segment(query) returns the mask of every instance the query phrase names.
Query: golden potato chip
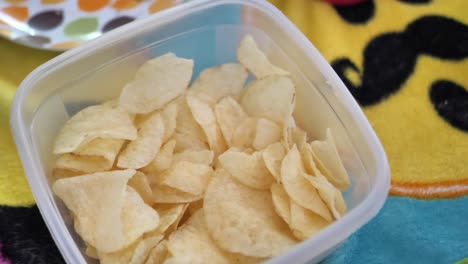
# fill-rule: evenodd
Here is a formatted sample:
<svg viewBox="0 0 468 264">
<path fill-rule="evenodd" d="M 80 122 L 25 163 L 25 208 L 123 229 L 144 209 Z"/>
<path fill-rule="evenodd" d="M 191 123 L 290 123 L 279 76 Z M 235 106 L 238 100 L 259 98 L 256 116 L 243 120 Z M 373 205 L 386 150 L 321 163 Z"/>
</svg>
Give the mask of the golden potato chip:
<svg viewBox="0 0 468 264">
<path fill-rule="evenodd" d="M 155 203 L 186 203 L 195 201 L 199 200 L 203 198 L 203 195 L 196 195 L 184 192 L 168 186 L 164 185 L 155 184 L 152 186 L 153 194 L 153 199 Z"/>
<path fill-rule="evenodd" d="M 304 207 L 321 216 L 328 221 L 332 221 L 332 216 L 326 205 L 322 200 L 315 187 L 310 184 L 303 174 L 305 172 L 299 152 L 295 144 L 289 151 L 284 158 L 281 165 L 281 181 L 285 190 L 292 200 Z"/>
<path fill-rule="evenodd" d="M 290 199 L 290 226 L 294 236 L 301 240 L 305 240 L 323 229 L 331 223 L 317 214 L 297 204 L 294 200 Z"/>
<path fill-rule="evenodd" d="M 160 149 L 165 131 L 164 123 L 160 113 L 155 112 L 146 120 L 138 132 L 138 138 L 130 142 L 122 151 L 118 158 L 117 166 L 121 168 L 128 168 L 139 169 L 149 164 L 156 156 Z"/>
<path fill-rule="evenodd" d="M 76 223 L 81 227 L 77 231 L 81 236 L 85 242 L 102 252 L 111 252 L 121 249 L 126 243 L 121 215 L 122 209 L 125 199 L 126 186 L 129 179 L 135 174 L 135 170 L 123 170 L 119 171 L 102 172 L 78 177 L 65 178 L 57 180 L 53 185 L 53 191 L 75 215 Z"/>
<path fill-rule="evenodd" d="M 59 156 L 56 161 L 55 168 L 58 169 L 73 171 L 79 171 L 84 173 L 82 174 L 90 173 L 106 171 L 112 168 L 112 164 L 108 160 L 103 157 L 99 156 L 84 156 L 66 153 Z"/>
<path fill-rule="evenodd" d="M 223 263 L 230 264 L 229 258 L 216 244 L 210 237 L 206 229 L 204 218 L 203 210 L 199 210 L 180 228 L 169 237 L 167 247 L 172 256 L 174 263 L 217 263 L 221 264 Z"/>
<path fill-rule="evenodd" d="M 271 185 L 270 190 L 272 195 L 272 199 L 275 211 L 289 226 L 291 221 L 290 210 L 290 199 L 281 184 L 275 183 Z"/>
<path fill-rule="evenodd" d="M 269 75 L 285 75 L 290 74 L 282 69 L 272 64 L 271 63 L 266 56 L 257 46 L 257 45 L 251 35 L 246 35 L 242 40 L 239 45 L 237 52 L 237 57 L 240 63 L 250 71 L 254 75 L 258 78 L 262 78 Z"/>
<path fill-rule="evenodd" d="M 221 248 L 233 253 L 239 253 L 247 256 L 260 257 L 271 257 L 280 254 L 293 246 L 296 242 L 285 223 L 275 212 L 271 197 L 270 191 L 255 190 L 237 182 L 226 170 L 220 169 L 215 171 L 214 175 L 206 191 L 203 208 L 205 215 L 206 225 L 212 237 Z"/>
<path fill-rule="evenodd" d="M 177 111 L 178 111 L 176 119 L 176 134 L 183 135 L 183 138 L 188 137 L 195 140 L 200 142 L 207 143 L 207 140 L 204 131 L 194 118 L 190 108 L 187 103 L 187 97 L 185 93 L 184 95 L 179 97 L 175 102 L 177 103 Z"/>
<path fill-rule="evenodd" d="M 158 184 L 168 186 L 178 190 L 184 192 L 195 195 L 202 195 L 205 191 L 209 181 L 213 172 L 212 168 L 208 165 L 198 163 L 194 163 L 185 161 L 181 161 L 173 164 L 169 169 L 164 172 L 162 176 L 161 175 L 162 181 Z"/>
<path fill-rule="evenodd" d="M 234 149 L 230 149 L 218 157 L 221 166 L 231 175 L 237 180 L 242 183 L 252 188 L 259 189 L 269 189 L 271 185 L 275 180 L 266 167 L 260 152 L 256 152 L 252 154 L 243 153 Z"/>
<path fill-rule="evenodd" d="M 322 173 L 319 169 L 315 162 L 314 157 L 314 155 L 311 147 L 310 144 L 303 144 L 300 148 L 300 152 L 306 172 L 311 175 L 314 176 L 322 175 Z"/>
<path fill-rule="evenodd" d="M 160 221 L 158 227 L 144 235 L 147 236 L 152 236 L 156 235 L 165 234 L 165 237 L 169 233 L 176 229 L 177 226 L 188 206 L 188 204 L 158 204 L 154 207 L 160 216 Z"/>
<path fill-rule="evenodd" d="M 139 238 L 142 235 L 147 232 L 156 228 L 160 222 L 158 213 L 150 206 L 145 203 L 137 192 L 131 187 L 127 186 L 123 205 L 121 215 L 124 235 L 125 237 L 125 246 L 129 245 Z"/>
<path fill-rule="evenodd" d="M 189 205 L 187 211 L 188 209 L 188 214 L 191 216 L 197 211 L 203 208 L 203 200 L 198 200 L 200 201 L 196 201 L 189 204 L 191 205 Z"/>
<path fill-rule="evenodd" d="M 185 91 L 188 86 L 192 76 L 193 60 L 189 60 L 176 57 L 173 53 L 167 53 L 163 55 L 145 62 L 137 71 L 133 80 L 126 84 L 121 93 L 119 102 L 121 106 L 131 113 L 148 113 L 161 108 L 167 103 L 174 99 Z"/>
<path fill-rule="evenodd" d="M 54 150 L 54 154 L 60 154 L 72 152 L 79 148 L 81 146 L 97 138 L 111 138 L 133 140 L 137 138 L 137 131 L 133 124 L 133 117 L 120 107 L 111 107 L 107 105 L 95 105 L 83 109 L 67 121 L 60 131 L 55 141 Z"/>
<path fill-rule="evenodd" d="M 205 221 L 205 217 L 202 208 L 193 214 L 183 226 L 169 237 L 167 246 L 171 256 L 171 263 L 225 263 L 229 264 L 240 263 L 244 264 L 255 263 L 260 263 L 262 259 L 244 256 L 224 251 L 216 243 L 209 235 Z"/>
<path fill-rule="evenodd" d="M 255 137 L 256 131 L 257 120 L 254 118 L 247 118 L 236 128 L 232 136 L 231 141 L 231 146 L 234 147 L 241 149 L 241 150 L 253 147 L 252 145 Z"/>
<path fill-rule="evenodd" d="M 324 176 L 320 175 L 314 176 L 306 174 L 305 177 L 317 190 L 322 199 L 326 204 L 330 210 L 332 214 L 335 219 L 339 219 L 345 214 L 346 210 L 346 204 L 344 200 L 343 196 L 340 190 L 339 190 L 334 186 L 330 183 L 327 180 Z"/>
<path fill-rule="evenodd" d="M 275 123 L 267 119 L 259 118 L 257 121 L 256 132 L 255 137 L 252 144 L 253 147 L 258 150 L 262 150 L 271 144 L 280 141 L 282 134 L 282 129 Z"/>
<path fill-rule="evenodd" d="M 52 174 L 54 181 L 62 178 L 66 178 L 71 177 L 78 176 L 86 174 L 86 173 L 80 171 L 65 169 L 61 169 L 55 168 L 52 170 Z"/>
<path fill-rule="evenodd" d="M 282 76 L 268 76 L 261 79 L 258 79 L 251 82 L 246 89 L 246 91 L 241 100 L 241 104 L 248 115 L 256 117 L 263 117 L 282 125 L 286 122 L 291 115 L 294 109 L 295 99 L 295 87 L 292 81 L 288 77 Z"/>
<path fill-rule="evenodd" d="M 193 136 L 181 134 L 179 133 L 175 133 L 172 138 L 176 141 L 176 145 L 174 151 L 176 153 L 178 153 L 190 150 L 196 150 L 198 151 L 203 150 L 207 150 L 209 149 L 208 144 L 198 139 L 193 137 Z"/>
<path fill-rule="evenodd" d="M 175 131 L 177 123 L 177 107 L 178 103 L 176 102 L 172 102 L 164 107 L 162 111 L 161 110 L 161 114 L 164 124 L 165 130 L 163 138 L 163 142 L 165 142 L 172 136 Z"/>
<path fill-rule="evenodd" d="M 187 162 L 198 163 L 207 165 L 211 165 L 213 161 L 214 157 L 214 152 L 210 150 L 185 150 L 185 151 L 175 154 L 173 159 L 175 163 L 176 162 L 187 161 Z"/>
<path fill-rule="evenodd" d="M 163 264 L 164 260 L 165 260 L 168 253 L 167 246 L 167 240 L 162 240 L 157 246 L 152 249 L 146 261 L 145 260 L 145 264 Z"/>
<path fill-rule="evenodd" d="M 203 70 L 198 77 L 193 83 L 189 89 L 198 93 L 202 93 L 212 98 L 215 103 L 220 99 L 226 96 L 234 96 L 240 93 L 243 88 L 248 75 L 248 74 L 244 67 L 239 64 L 230 63 L 232 64 L 224 64 Z"/>
<path fill-rule="evenodd" d="M 85 250 L 85 255 L 93 259 L 98 259 L 99 257 L 98 258 L 98 253 L 95 248 L 89 245 L 88 244 Z"/>
<path fill-rule="evenodd" d="M 209 104 L 201 100 L 193 95 L 187 95 L 187 103 L 191 110 L 194 118 L 197 122 L 202 128 L 205 133 L 210 149 L 214 151 L 215 155 L 219 155 L 221 153 L 225 151 L 226 147 L 221 131 L 217 124 L 216 118 L 213 110 Z"/>
<path fill-rule="evenodd" d="M 141 172 L 137 171 L 133 177 L 128 181 L 128 185 L 138 192 L 144 202 L 150 205 L 153 203 L 153 197 L 152 190 L 149 184 L 149 182 L 145 174 Z"/>
<path fill-rule="evenodd" d="M 231 140 L 236 129 L 236 128 L 240 126 L 244 120 L 248 118 L 247 114 L 244 111 L 240 105 L 236 100 L 229 96 L 220 100 L 215 107 L 215 115 L 224 138 L 226 143 L 230 146 L 232 145 Z"/>
<path fill-rule="evenodd" d="M 328 174 L 326 170 L 322 171 L 324 176 L 335 186 L 342 191 L 348 187 L 350 183 L 348 175 L 344 167 L 340 157 L 337 151 L 335 143 L 332 135 L 330 129 L 327 129 L 325 141 L 314 141 L 310 143 L 313 151 L 324 166 L 328 169 L 330 173 Z"/>
<path fill-rule="evenodd" d="M 73 152 L 78 155 L 95 156 L 99 156 L 104 158 L 109 161 L 110 164 L 113 165 L 116 157 L 125 141 L 125 140 L 121 139 L 105 138 L 96 138 L 88 143 L 81 146 Z"/>
<path fill-rule="evenodd" d="M 307 143 L 307 133 L 298 127 L 297 126 L 293 127 L 284 126 L 283 129 L 283 141 L 284 141 L 287 148 L 291 148 L 294 144 L 300 149 L 303 145 Z"/>
<path fill-rule="evenodd" d="M 100 264 L 144 264 L 146 260 L 150 254 L 151 250 L 157 246 L 163 237 L 161 236 L 153 236 L 137 241 L 137 242 L 122 250 L 116 252 L 108 253 L 99 253 Z"/>
<path fill-rule="evenodd" d="M 286 151 L 284 147 L 281 143 L 277 142 L 268 146 L 267 148 L 262 151 L 262 155 L 265 165 L 271 174 L 276 180 L 277 182 L 281 182 L 281 175 L 280 177 L 281 169 L 281 163 L 286 154 Z"/>
<path fill-rule="evenodd" d="M 170 167 L 173 161 L 174 156 L 173 153 L 175 149 L 176 143 L 175 139 L 171 139 L 164 144 L 156 155 L 156 157 L 146 166 L 141 169 L 143 171 L 150 174 L 153 173 L 160 173 Z"/>
</svg>

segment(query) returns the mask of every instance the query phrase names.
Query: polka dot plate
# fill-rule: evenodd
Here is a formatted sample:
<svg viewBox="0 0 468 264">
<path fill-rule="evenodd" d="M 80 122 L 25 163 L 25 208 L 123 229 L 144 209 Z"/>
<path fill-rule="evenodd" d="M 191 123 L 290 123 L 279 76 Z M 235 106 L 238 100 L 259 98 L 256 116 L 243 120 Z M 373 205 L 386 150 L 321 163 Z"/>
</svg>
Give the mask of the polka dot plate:
<svg viewBox="0 0 468 264">
<path fill-rule="evenodd" d="M 97 37 L 106 32 L 137 19 L 142 18 L 161 10 L 188 1 L 186 0 L 0 0 L 0 36 L 22 44 L 36 48 L 61 51 L 75 47 L 86 41 Z"/>
</svg>

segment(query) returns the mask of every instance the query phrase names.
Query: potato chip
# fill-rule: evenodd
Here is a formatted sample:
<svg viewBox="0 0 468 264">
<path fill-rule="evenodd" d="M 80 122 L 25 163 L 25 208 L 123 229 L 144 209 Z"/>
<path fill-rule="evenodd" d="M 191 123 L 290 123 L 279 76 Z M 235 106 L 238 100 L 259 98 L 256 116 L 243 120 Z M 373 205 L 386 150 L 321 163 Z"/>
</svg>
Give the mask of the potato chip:
<svg viewBox="0 0 468 264">
<path fill-rule="evenodd" d="M 272 201 L 274 206 L 275 211 L 289 226 L 291 222 L 290 209 L 290 199 L 286 192 L 285 192 L 283 187 L 279 184 L 275 183 L 271 185 L 270 189 L 272 197 Z"/>
<path fill-rule="evenodd" d="M 183 161 L 172 164 L 172 167 L 165 171 L 161 177 L 162 181 L 158 184 L 168 186 L 178 190 L 184 192 L 195 195 L 202 195 L 205 191 L 209 181 L 213 172 L 212 168 L 209 166 L 204 164 Z"/>
<path fill-rule="evenodd" d="M 311 175 L 314 176 L 322 175 L 322 173 L 319 169 L 315 162 L 314 157 L 314 155 L 311 147 L 310 144 L 303 144 L 300 148 L 300 152 L 306 172 Z"/>
<path fill-rule="evenodd" d="M 202 143 L 207 143 L 207 140 L 204 131 L 194 118 L 190 108 L 187 103 L 186 95 L 183 95 L 176 100 L 178 113 L 176 119 L 176 135 L 184 135 L 180 138 L 189 138 Z M 176 151 L 179 149 L 176 146 Z"/>
<path fill-rule="evenodd" d="M 123 230 L 123 224 L 121 218 L 121 213 L 124 202 L 127 182 L 136 172 L 133 170 L 123 170 L 119 171 L 102 172 L 78 177 L 74 177 L 57 180 L 53 185 L 53 191 L 65 204 L 73 213 L 76 217 L 76 221 L 80 227 L 77 231 L 81 236 L 85 242 L 102 252 L 112 252 L 120 249 L 125 245 L 126 241 Z"/>
<path fill-rule="evenodd" d="M 137 171 L 133 177 L 128 181 L 128 185 L 138 192 L 141 197 L 145 203 L 151 205 L 153 202 L 153 197 L 152 190 L 149 184 L 149 182 L 145 174 L 141 172 Z"/>
<path fill-rule="evenodd" d="M 82 174 L 90 173 L 106 171 L 112 168 L 112 163 L 108 160 L 103 157 L 99 156 L 84 156 L 66 153 L 61 155 L 56 161 L 55 168 L 60 169 L 74 171 L 79 171 L 84 173 Z"/>
<path fill-rule="evenodd" d="M 225 151 L 226 147 L 221 131 L 217 124 L 216 118 L 213 110 L 209 104 L 201 100 L 193 95 L 187 95 L 187 103 L 191 110 L 194 118 L 197 122 L 202 128 L 205 133 L 210 149 L 214 151 L 215 155 L 219 155 L 221 153 Z"/>
<path fill-rule="evenodd" d="M 121 215 L 124 235 L 125 237 L 125 242 L 126 246 L 132 243 L 145 233 L 156 228 L 159 223 L 159 216 L 157 212 L 151 207 L 145 203 L 137 192 L 131 187 L 127 186 L 123 205 Z"/>
<path fill-rule="evenodd" d="M 205 217 L 202 208 L 193 214 L 183 226 L 169 237 L 167 246 L 171 256 L 171 263 L 225 263 L 229 264 L 240 263 L 244 264 L 255 263 L 260 263 L 262 259 L 244 256 L 224 251 L 216 243 L 209 235 L 205 221 Z"/>
<path fill-rule="evenodd" d="M 231 146 L 234 147 L 241 149 L 241 150 L 253 147 L 252 145 L 255 137 L 257 120 L 254 118 L 247 118 L 236 128 L 232 136 L 231 141 Z"/>
<path fill-rule="evenodd" d="M 253 147 L 258 150 L 262 150 L 271 144 L 277 142 L 281 139 L 282 133 L 282 129 L 275 123 L 267 119 L 259 118 L 257 121 L 256 132 L 255 137 L 252 144 Z"/>
<path fill-rule="evenodd" d="M 185 150 L 185 151 L 175 154 L 173 160 L 175 162 L 188 161 L 186 162 L 198 163 L 207 165 L 211 165 L 213 161 L 214 157 L 214 152 L 210 150 Z"/>
<path fill-rule="evenodd" d="M 163 264 L 164 260 L 165 260 L 168 253 L 167 246 L 167 240 L 163 240 L 155 247 L 151 250 L 149 255 L 145 262 L 145 264 Z"/>
<path fill-rule="evenodd" d="M 156 209 L 160 217 L 160 221 L 158 227 L 144 235 L 147 236 L 152 236 L 156 235 L 165 234 L 165 237 L 169 233 L 176 229 L 177 226 L 188 206 L 188 204 L 157 204 L 154 208 Z"/>
<path fill-rule="evenodd" d="M 296 242 L 283 220 L 276 214 L 269 191 L 256 190 L 239 183 L 225 170 L 219 168 L 215 173 L 206 191 L 203 208 L 207 227 L 212 237 L 220 247 L 230 252 L 256 257 L 271 257 L 280 254 L 293 246 Z"/>
<path fill-rule="evenodd" d="M 95 105 L 83 109 L 67 121 L 60 131 L 56 139 L 54 147 L 54 154 L 60 154 L 72 152 L 79 148 L 81 146 L 97 138 L 111 138 L 133 140 L 137 138 L 137 131 L 133 124 L 133 117 L 120 107 L 111 107 L 107 105 Z"/>
<path fill-rule="evenodd" d="M 307 133 L 298 127 L 297 126 L 293 127 L 284 126 L 283 129 L 283 140 L 287 148 L 291 148 L 295 143 L 300 150 L 304 144 L 308 143 L 307 142 Z"/>
<path fill-rule="evenodd" d="M 329 174 L 325 169 L 322 174 L 335 186 L 342 191 L 348 187 L 350 183 L 348 175 L 344 167 L 340 157 L 337 151 L 335 143 L 332 135 L 330 129 L 327 129 L 325 141 L 314 141 L 310 143 L 313 151 L 318 157 L 318 158 L 329 171 Z"/>
<path fill-rule="evenodd" d="M 130 246 L 122 250 L 116 252 L 108 253 L 99 253 L 100 264 L 143 264 L 150 254 L 151 250 L 157 246 L 163 237 L 161 236 L 153 236 L 138 241 Z"/>
<path fill-rule="evenodd" d="M 266 167 L 260 152 L 256 152 L 252 154 L 243 153 L 234 149 L 230 149 L 218 157 L 221 166 L 231 175 L 237 180 L 242 183 L 252 188 L 265 190 L 270 188 L 270 186 L 275 180 Z"/>
<path fill-rule="evenodd" d="M 97 250 L 93 247 L 89 245 L 88 244 L 85 250 L 85 255 L 93 259 L 99 259 Z"/>
<path fill-rule="evenodd" d="M 54 168 L 52 171 L 52 175 L 54 180 L 71 177 L 78 176 L 86 174 L 86 173 L 79 171 L 67 169 L 62 169 Z"/>
<path fill-rule="evenodd" d="M 155 203 L 186 203 L 195 201 L 199 200 L 203 198 L 203 195 L 196 195 L 184 192 L 168 186 L 164 185 L 153 184 L 152 188 L 153 192 L 153 199 Z"/>
<path fill-rule="evenodd" d="M 143 171 L 150 174 L 155 173 L 160 173 L 170 167 L 173 161 L 174 156 L 173 153 L 176 145 L 176 141 L 173 139 L 171 139 L 164 144 L 156 155 L 156 157 L 146 166 L 141 169 Z"/>
<path fill-rule="evenodd" d="M 122 151 L 118 159 L 117 166 L 121 168 L 128 168 L 139 169 L 149 164 L 156 156 L 160 149 L 165 131 L 164 123 L 160 113 L 155 112 L 145 121 L 138 133 L 138 138 L 130 142 Z"/>
<path fill-rule="evenodd" d="M 266 56 L 257 46 L 253 38 L 249 34 L 242 39 L 239 45 L 237 52 L 237 57 L 240 63 L 250 71 L 254 75 L 258 78 L 262 78 L 269 75 L 285 75 L 290 74 L 279 67 L 272 65 Z"/>
<path fill-rule="evenodd" d="M 286 155 L 282 162 L 281 169 L 281 181 L 290 198 L 300 205 L 323 217 L 326 221 L 332 221 L 332 216 L 326 205 L 322 200 L 316 189 L 306 179 L 303 174 L 305 170 L 303 166 L 299 152 L 295 144 Z"/>
<path fill-rule="evenodd" d="M 331 223 L 317 214 L 297 204 L 294 200 L 290 199 L 290 212 L 291 216 L 290 221 L 290 226 L 295 237 L 301 240 L 305 240 L 323 229 Z"/>
<path fill-rule="evenodd" d="M 88 143 L 81 146 L 73 152 L 78 155 L 95 156 L 99 156 L 104 158 L 109 161 L 110 164 L 113 165 L 116 157 L 125 141 L 125 140 L 121 139 L 105 138 L 96 138 Z"/>
<path fill-rule="evenodd" d="M 273 121 L 281 125 L 290 117 L 294 109 L 295 99 L 295 87 L 292 81 L 288 77 L 282 76 L 269 76 L 252 81 L 248 86 L 246 91 L 241 100 L 241 104 L 248 115 L 256 117 L 262 117 Z"/>
<path fill-rule="evenodd" d="M 342 193 L 334 186 L 329 182 L 327 180 L 324 176 L 320 175 L 314 176 L 306 174 L 305 177 L 317 190 L 322 199 L 326 204 L 330 210 L 332 214 L 335 219 L 339 219 L 345 214 L 346 210 L 346 204 L 343 197 Z"/>
<path fill-rule="evenodd" d="M 236 100 L 229 96 L 220 100 L 215 107 L 215 115 L 224 138 L 226 143 L 230 146 L 232 145 L 231 140 L 236 129 L 236 128 L 240 126 L 244 120 L 248 118 L 247 114 L 244 111 L 240 105 Z"/>
<path fill-rule="evenodd" d="M 230 63 L 232 64 L 224 64 L 203 70 L 198 77 L 193 83 L 189 89 L 198 93 L 202 93 L 212 98 L 215 103 L 220 99 L 226 96 L 234 96 L 239 94 L 243 88 L 248 75 L 248 74 L 244 67 L 239 64 Z"/>
<path fill-rule="evenodd" d="M 281 182 L 281 163 L 286 154 L 286 151 L 284 147 L 281 143 L 277 142 L 277 143 L 272 144 L 262 151 L 262 155 L 265 165 L 271 174 L 276 180 L 277 182 Z"/>
<path fill-rule="evenodd" d="M 165 130 L 163 138 L 163 142 L 165 142 L 172 136 L 175 131 L 177 123 L 177 107 L 178 103 L 176 102 L 172 102 L 164 107 L 162 111 L 161 110 L 161 114 L 164 124 Z"/>
<path fill-rule="evenodd" d="M 176 145 L 174 151 L 175 152 L 183 152 L 189 150 L 196 150 L 198 151 L 202 150 L 206 150 L 209 148 L 207 144 L 199 139 L 192 136 L 179 133 L 175 133 L 172 138 L 176 141 Z"/>
<path fill-rule="evenodd" d="M 148 113 L 161 108 L 167 103 L 174 99 L 185 91 L 188 86 L 192 76 L 193 64 L 193 60 L 189 60 L 176 57 L 173 53 L 167 53 L 159 57 L 150 60 L 144 63 L 137 71 L 133 80 L 126 84 L 121 93 L 120 98 L 120 105 L 128 111 L 132 113 Z"/>
<path fill-rule="evenodd" d="M 196 201 L 189 204 L 191 205 L 189 205 L 187 211 L 188 209 L 188 214 L 191 216 L 197 211 L 203 208 L 203 200 L 198 200 L 200 201 Z"/>
</svg>

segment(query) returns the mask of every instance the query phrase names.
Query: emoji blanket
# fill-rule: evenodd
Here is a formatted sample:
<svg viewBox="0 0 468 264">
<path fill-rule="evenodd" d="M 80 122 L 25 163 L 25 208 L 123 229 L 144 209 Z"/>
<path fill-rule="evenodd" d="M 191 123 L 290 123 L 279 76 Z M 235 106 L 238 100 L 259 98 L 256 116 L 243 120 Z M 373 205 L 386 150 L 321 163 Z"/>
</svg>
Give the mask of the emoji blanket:
<svg viewBox="0 0 468 264">
<path fill-rule="evenodd" d="M 283 11 L 304 33 L 326 58 L 361 106 L 383 144 L 391 166 L 392 184 L 389 198 L 381 212 L 370 222 L 350 237 L 323 263 L 468 263 L 468 105 L 468 0 L 371 0 L 348 6 L 334 6 L 317 0 L 274 0 L 270 1 Z M 16 88 L 24 77 L 37 66 L 53 57 L 56 53 L 30 49 L 0 39 L 0 264 L 21 263 L 64 263 L 43 222 L 27 184 L 9 129 L 9 108 Z"/>
</svg>

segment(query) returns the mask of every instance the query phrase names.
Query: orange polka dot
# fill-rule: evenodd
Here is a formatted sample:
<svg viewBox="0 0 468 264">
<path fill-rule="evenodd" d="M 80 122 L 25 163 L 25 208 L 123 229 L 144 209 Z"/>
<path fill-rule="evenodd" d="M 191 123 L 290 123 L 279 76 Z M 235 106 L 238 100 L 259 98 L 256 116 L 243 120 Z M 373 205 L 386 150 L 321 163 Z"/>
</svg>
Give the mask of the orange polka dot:
<svg viewBox="0 0 468 264">
<path fill-rule="evenodd" d="M 154 13 L 162 10 L 173 6 L 176 5 L 176 1 L 174 0 L 155 0 L 149 7 L 149 11 L 150 13 Z"/>
<path fill-rule="evenodd" d="M 83 42 L 75 41 L 70 41 L 66 42 L 62 42 L 53 44 L 49 46 L 49 47 L 53 49 L 66 50 L 79 46 Z"/>
<path fill-rule="evenodd" d="M 13 3 L 18 3 L 25 2 L 25 0 L 6 0 L 6 2 Z"/>
<path fill-rule="evenodd" d="M 14 18 L 19 21 L 26 21 L 28 18 L 28 9 L 27 7 L 17 6 L 10 6 L 2 9 L 2 13 L 3 12 Z"/>
<path fill-rule="evenodd" d="M 44 4 L 55 4 L 64 2 L 64 0 L 41 0 L 41 3 Z"/>
<path fill-rule="evenodd" d="M 113 8 L 119 10 L 123 10 L 130 9 L 138 5 L 141 1 L 142 0 L 116 0 L 112 5 Z"/>
<path fill-rule="evenodd" d="M 90 12 L 96 11 L 106 6 L 109 2 L 109 0 L 79 0 L 78 3 L 79 8 L 83 11 Z"/>
</svg>

